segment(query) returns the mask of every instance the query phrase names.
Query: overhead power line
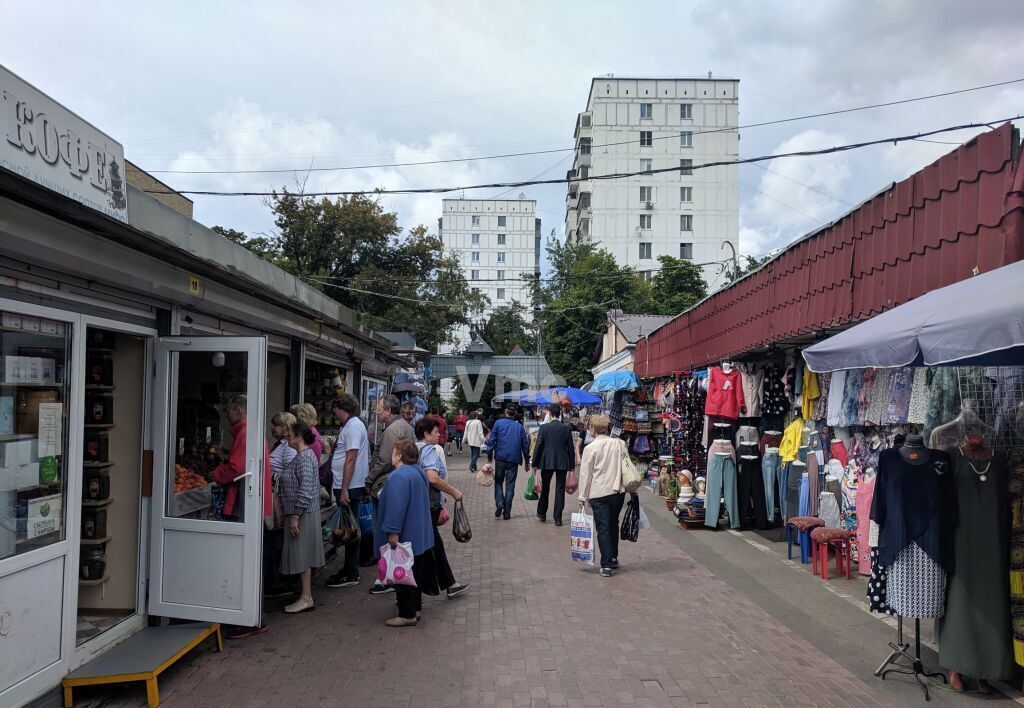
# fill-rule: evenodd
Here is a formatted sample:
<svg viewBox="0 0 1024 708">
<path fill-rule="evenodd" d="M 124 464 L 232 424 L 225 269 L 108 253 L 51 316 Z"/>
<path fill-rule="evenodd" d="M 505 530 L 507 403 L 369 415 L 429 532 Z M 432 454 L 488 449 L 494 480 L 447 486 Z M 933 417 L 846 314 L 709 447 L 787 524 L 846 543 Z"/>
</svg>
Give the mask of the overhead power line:
<svg viewBox="0 0 1024 708">
<path fill-rule="evenodd" d="M 396 189 L 357 190 L 308 192 L 301 196 L 310 197 L 364 196 L 383 195 L 438 194 L 469 190 L 513 188 L 540 185 L 568 184 L 576 182 L 611 180 L 670 172 L 681 173 L 682 167 L 668 167 L 598 175 L 591 175 L 586 179 L 574 177 L 455 186 Z M 996 120 L 952 126 L 914 134 L 888 137 L 827 148 L 764 155 L 733 160 L 724 160 L 692 165 L 685 169 L 694 170 L 762 162 L 777 159 L 826 155 L 890 143 L 894 144 L 918 140 L 924 137 L 969 129 L 989 127 L 993 124 L 1017 120 L 1024 116 L 1017 115 Z M 233 191 L 150 189 L 145 191 L 152 194 L 178 194 L 206 196 L 274 197 L 278 192 Z"/>
<path fill-rule="evenodd" d="M 558 153 L 575 151 L 574 147 L 458 158 L 423 161 L 307 168 L 239 170 L 147 170 L 153 174 L 278 174 L 296 172 L 323 172 L 433 165 L 490 160 Z M 1024 78 L 1017 79 L 905 99 L 778 119 L 739 126 L 690 131 L 695 135 L 735 131 L 850 113 L 917 102 L 1009 85 L 1024 82 Z M 593 145 L 591 149 L 629 144 L 633 144 L 636 140 L 629 140 Z M 679 135 L 674 134 L 651 138 L 655 140 L 674 139 Z"/>
</svg>

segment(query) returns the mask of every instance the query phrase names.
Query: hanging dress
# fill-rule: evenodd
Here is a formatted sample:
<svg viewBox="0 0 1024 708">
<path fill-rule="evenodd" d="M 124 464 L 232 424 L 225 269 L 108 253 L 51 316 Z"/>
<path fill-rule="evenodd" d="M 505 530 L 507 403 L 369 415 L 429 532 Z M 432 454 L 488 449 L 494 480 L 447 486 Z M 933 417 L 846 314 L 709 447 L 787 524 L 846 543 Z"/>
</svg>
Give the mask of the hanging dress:
<svg viewBox="0 0 1024 708">
<path fill-rule="evenodd" d="M 1013 678 L 1013 659 L 1009 588 L 1005 581 L 1009 572 L 1009 513 L 1006 466 L 1003 457 L 998 454 L 990 460 L 970 460 L 957 450 L 952 454 L 956 491 L 957 522 L 954 531 L 955 564 L 949 580 L 945 613 L 938 625 L 939 662 L 942 667 L 976 679 L 997 680 Z"/>
</svg>

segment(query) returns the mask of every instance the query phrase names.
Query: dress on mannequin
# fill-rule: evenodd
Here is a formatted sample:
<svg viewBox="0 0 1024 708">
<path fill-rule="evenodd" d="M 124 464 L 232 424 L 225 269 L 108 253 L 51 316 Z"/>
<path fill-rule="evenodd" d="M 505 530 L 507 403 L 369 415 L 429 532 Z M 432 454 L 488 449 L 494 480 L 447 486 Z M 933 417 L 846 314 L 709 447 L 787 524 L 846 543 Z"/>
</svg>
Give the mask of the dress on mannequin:
<svg viewBox="0 0 1024 708">
<path fill-rule="evenodd" d="M 940 617 L 944 613 L 946 578 L 953 565 L 953 556 L 951 527 L 955 522 L 955 492 L 948 453 L 925 448 L 920 436 L 911 436 L 902 450 L 888 449 L 880 453 L 870 518 L 879 524 L 879 564 L 887 571 L 887 602 L 898 615 L 915 618 Z"/>
<path fill-rule="evenodd" d="M 952 472 L 957 490 L 957 522 L 953 532 L 956 561 L 950 577 L 945 614 L 938 626 L 939 664 L 945 668 L 976 679 L 995 680 L 1013 677 L 1013 655 L 1008 578 L 1009 568 L 1009 517 L 1007 473 L 1004 459 L 976 443 L 972 449 L 969 437 L 963 447 L 953 452 Z"/>
</svg>

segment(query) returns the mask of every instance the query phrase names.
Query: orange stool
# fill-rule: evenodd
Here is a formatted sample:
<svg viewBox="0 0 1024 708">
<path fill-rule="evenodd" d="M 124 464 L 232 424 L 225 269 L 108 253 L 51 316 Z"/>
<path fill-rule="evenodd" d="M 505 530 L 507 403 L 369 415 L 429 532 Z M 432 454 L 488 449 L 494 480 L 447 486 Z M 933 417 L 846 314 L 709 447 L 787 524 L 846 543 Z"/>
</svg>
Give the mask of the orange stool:
<svg viewBox="0 0 1024 708">
<path fill-rule="evenodd" d="M 828 561 L 829 546 L 833 544 L 835 548 L 836 566 L 837 574 L 842 575 L 845 571 L 846 579 L 851 579 L 852 556 L 851 551 L 851 538 L 854 532 L 846 529 L 820 527 L 814 529 L 810 535 L 812 547 L 813 566 L 812 570 L 818 574 L 820 562 L 820 575 L 823 580 L 829 580 Z"/>
</svg>

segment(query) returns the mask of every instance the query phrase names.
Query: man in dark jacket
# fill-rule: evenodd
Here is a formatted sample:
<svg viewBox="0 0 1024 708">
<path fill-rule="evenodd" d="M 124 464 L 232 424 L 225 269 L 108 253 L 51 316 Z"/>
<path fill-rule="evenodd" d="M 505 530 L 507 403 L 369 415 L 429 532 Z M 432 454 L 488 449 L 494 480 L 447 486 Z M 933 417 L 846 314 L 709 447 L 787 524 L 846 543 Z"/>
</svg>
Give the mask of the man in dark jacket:
<svg viewBox="0 0 1024 708">
<path fill-rule="evenodd" d="M 555 403 L 549 406 L 551 421 L 540 426 L 532 458 L 532 466 L 541 472 L 542 488 L 537 506 L 537 517 L 542 522 L 546 521 L 552 478 L 554 476 L 556 484 L 553 509 L 553 518 L 556 526 L 562 526 L 562 516 L 564 508 L 566 478 L 568 471 L 575 468 L 575 454 L 571 428 L 560 419 L 562 407 Z"/>
</svg>

